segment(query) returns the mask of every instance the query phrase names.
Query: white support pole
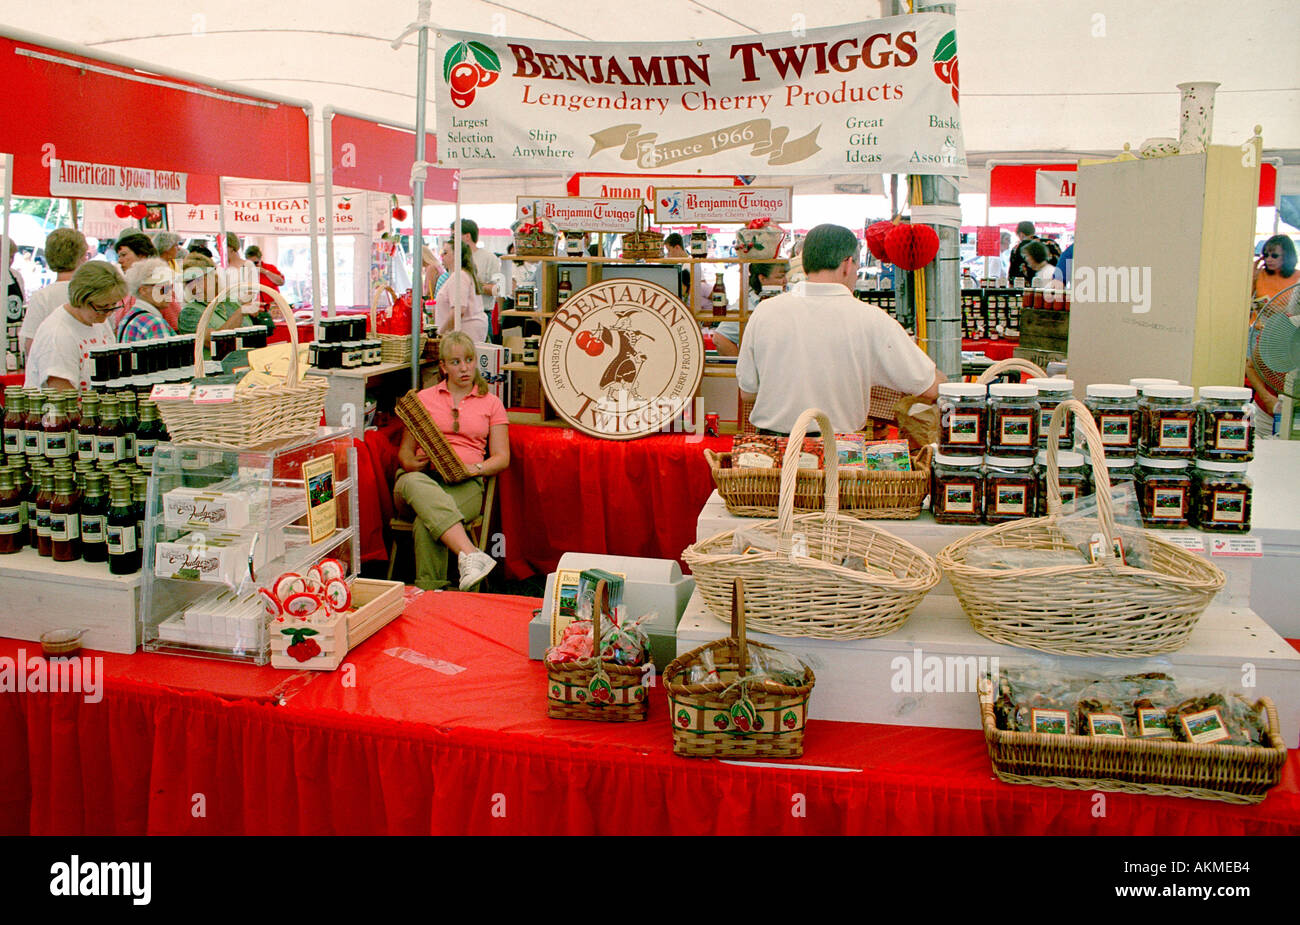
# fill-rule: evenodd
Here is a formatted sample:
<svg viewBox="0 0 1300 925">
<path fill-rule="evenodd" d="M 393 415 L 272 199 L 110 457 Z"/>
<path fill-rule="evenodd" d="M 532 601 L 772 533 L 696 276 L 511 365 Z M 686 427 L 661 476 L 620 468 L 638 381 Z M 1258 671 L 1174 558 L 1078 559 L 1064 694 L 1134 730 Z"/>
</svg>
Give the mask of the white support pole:
<svg viewBox="0 0 1300 925">
<path fill-rule="evenodd" d="M 224 186 L 224 179 L 218 176 L 218 204 L 219 238 L 216 257 L 218 265 L 224 270 L 228 266 L 226 240 L 227 235 Z M 226 284 L 223 272 L 221 289 L 225 288 Z"/>
<path fill-rule="evenodd" d="M 318 224 L 317 191 L 315 182 L 313 133 L 311 123 L 313 112 L 313 107 L 309 104 L 304 107 L 308 120 L 308 160 L 309 172 L 308 185 L 310 261 L 312 284 L 313 321 L 317 328 L 317 335 L 319 335 L 319 323 L 321 316 L 321 283 L 318 248 Z M 329 317 L 334 317 L 334 308 L 331 291 L 329 302 Z M 332 221 L 332 203 L 326 203 L 326 209 L 329 214 L 329 220 Z M 295 323 L 293 318 L 285 320 L 290 324 Z"/>
<path fill-rule="evenodd" d="M 3 242 L 0 246 L 0 266 L 6 271 L 3 288 L 4 296 L 5 318 L 0 330 L 4 337 L 1 355 L 8 350 L 8 327 L 9 323 L 7 315 L 10 263 L 11 257 L 9 231 L 12 196 L 13 154 L 5 154 L 4 159 L 3 215 L 0 225 L 3 235 Z M 4 372 L 8 371 L 6 362 Z M 16 363 L 21 358 L 16 358 Z"/>
<path fill-rule="evenodd" d="M 334 316 L 336 304 L 334 242 L 333 225 L 332 126 L 333 110 L 327 106 L 322 110 L 324 170 L 324 196 L 327 219 L 325 225 L 326 257 L 326 279 L 328 304 L 330 307 L 330 317 Z"/>
<path fill-rule="evenodd" d="M 422 175 L 413 185 L 412 211 L 413 221 L 413 275 L 411 321 L 411 377 L 413 390 L 420 388 L 420 339 L 423 329 L 424 284 L 423 273 L 423 220 L 424 180 Z M 423 23 L 418 32 L 417 100 L 415 161 L 419 163 L 426 162 L 426 121 L 428 33 L 429 0 L 421 0 L 419 7 L 419 19 Z"/>
</svg>

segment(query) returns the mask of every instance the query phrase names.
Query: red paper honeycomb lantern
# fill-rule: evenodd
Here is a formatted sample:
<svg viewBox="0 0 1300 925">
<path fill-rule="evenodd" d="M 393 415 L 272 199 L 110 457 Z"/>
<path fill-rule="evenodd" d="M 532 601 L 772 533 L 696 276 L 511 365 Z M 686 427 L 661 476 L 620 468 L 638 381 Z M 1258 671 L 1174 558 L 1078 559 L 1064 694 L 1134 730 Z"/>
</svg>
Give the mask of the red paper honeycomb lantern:
<svg viewBox="0 0 1300 925">
<path fill-rule="evenodd" d="M 119 203 L 114 206 L 114 213 L 119 218 L 126 218 L 130 216 L 130 206 L 124 203 Z"/>
<path fill-rule="evenodd" d="M 885 240 L 888 235 L 896 226 L 890 221 L 879 221 L 867 227 L 865 231 L 865 240 L 870 253 L 879 260 L 888 261 L 885 245 Z"/>
<path fill-rule="evenodd" d="M 147 210 L 144 204 L 138 203 L 130 207 L 130 216 L 138 220 L 144 219 L 147 214 Z"/>
<path fill-rule="evenodd" d="M 936 232 L 928 225 L 915 225 L 903 223 L 896 226 L 887 234 L 885 241 L 885 250 L 889 261 L 904 270 L 916 270 L 926 266 L 936 257 L 939 247 L 939 240 Z"/>
</svg>

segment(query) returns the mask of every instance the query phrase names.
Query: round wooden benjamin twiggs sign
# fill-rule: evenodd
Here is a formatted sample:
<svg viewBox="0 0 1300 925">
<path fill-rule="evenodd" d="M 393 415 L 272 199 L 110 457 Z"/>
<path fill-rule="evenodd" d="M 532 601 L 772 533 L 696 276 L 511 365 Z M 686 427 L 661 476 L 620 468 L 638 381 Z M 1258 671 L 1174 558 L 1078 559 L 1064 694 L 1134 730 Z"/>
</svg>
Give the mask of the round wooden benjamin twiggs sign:
<svg viewBox="0 0 1300 925">
<path fill-rule="evenodd" d="M 704 346 L 700 328 L 685 303 L 660 286 L 634 279 L 613 279 L 591 285 L 574 294 L 556 312 L 544 334 L 540 359 L 541 382 L 548 401 L 562 418 L 580 431 L 599 438 L 625 440 L 653 433 L 673 423 L 694 398 L 703 374 Z"/>
</svg>

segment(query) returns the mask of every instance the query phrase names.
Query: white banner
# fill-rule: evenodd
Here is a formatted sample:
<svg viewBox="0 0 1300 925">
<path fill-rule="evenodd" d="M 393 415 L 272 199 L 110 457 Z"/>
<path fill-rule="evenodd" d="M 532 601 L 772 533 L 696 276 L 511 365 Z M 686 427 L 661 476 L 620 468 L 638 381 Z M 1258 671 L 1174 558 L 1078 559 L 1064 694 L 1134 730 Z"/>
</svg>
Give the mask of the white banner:
<svg viewBox="0 0 1300 925">
<path fill-rule="evenodd" d="M 657 186 L 671 186 L 675 188 L 715 187 L 724 186 L 731 182 L 731 178 L 707 176 L 697 177 L 670 175 L 647 177 L 632 175 L 580 175 L 578 177 L 578 195 L 586 197 L 641 198 L 649 207 L 655 196 Z"/>
<path fill-rule="evenodd" d="M 438 35 L 434 62 L 441 166 L 681 173 L 683 169 L 719 174 L 967 173 L 959 107 L 955 16 L 938 13 L 922 13 L 803 32 L 671 43 L 606 43 L 521 39 L 442 31 Z"/>
<path fill-rule="evenodd" d="M 309 200 L 304 198 L 245 199 L 226 197 L 226 229 L 237 234 L 308 234 L 310 226 L 309 215 Z M 333 225 L 334 233 L 360 234 L 369 232 L 371 217 L 367 212 L 367 197 L 363 195 L 334 196 Z M 217 204 L 203 205 L 179 205 L 170 209 L 172 230 L 183 233 L 218 232 L 219 217 Z M 325 225 L 322 200 L 318 205 L 318 227 L 323 233 Z"/>
<path fill-rule="evenodd" d="M 1041 206 L 1076 206 L 1075 196 L 1077 171 L 1058 171 L 1040 170 L 1035 173 L 1035 204 Z"/>
<path fill-rule="evenodd" d="M 775 222 L 790 222 L 792 214 L 792 190 L 788 187 L 742 187 L 685 189 L 660 187 L 657 191 L 654 206 L 655 223 L 689 224 L 718 223 L 746 223 L 753 219 L 768 218 Z"/>
<path fill-rule="evenodd" d="M 123 200 L 166 203 L 184 203 L 186 198 L 187 174 L 175 171 L 166 171 L 107 164 L 50 159 L 50 195 L 56 198 Z"/>
<path fill-rule="evenodd" d="M 531 221 L 538 216 L 550 220 L 563 231 L 623 233 L 635 230 L 637 210 L 644 202 L 639 199 L 630 199 L 517 196 L 517 219 Z"/>
</svg>

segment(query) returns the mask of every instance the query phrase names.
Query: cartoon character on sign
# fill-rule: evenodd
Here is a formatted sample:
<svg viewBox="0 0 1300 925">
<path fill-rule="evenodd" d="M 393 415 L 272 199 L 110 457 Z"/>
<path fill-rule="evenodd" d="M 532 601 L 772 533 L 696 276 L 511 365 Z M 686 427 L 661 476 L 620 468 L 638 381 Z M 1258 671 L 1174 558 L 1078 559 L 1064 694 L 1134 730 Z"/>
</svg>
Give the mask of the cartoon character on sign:
<svg viewBox="0 0 1300 925">
<path fill-rule="evenodd" d="M 681 216 L 681 199 L 680 194 L 672 194 L 674 195 L 665 197 L 661 200 L 661 204 L 668 212 L 669 216 Z"/>
<path fill-rule="evenodd" d="M 634 310 L 615 312 L 617 320 L 611 327 L 598 322 L 594 330 L 581 330 L 575 338 L 576 345 L 593 358 L 603 354 L 606 346 L 614 348 L 615 354 L 600 378 L 599 387 L 606 390 L 606 398 L 612 402 L 617 401 L 619 391 L 625 391 L 631 400 L 644 401 L 637 393 L 637 381 L 646 358 L 636 347 L 637 342 L 643 338 L 654 340 L 650 334 L 632 328 L 630 317 L 638 313 Z"/>
</svg>

